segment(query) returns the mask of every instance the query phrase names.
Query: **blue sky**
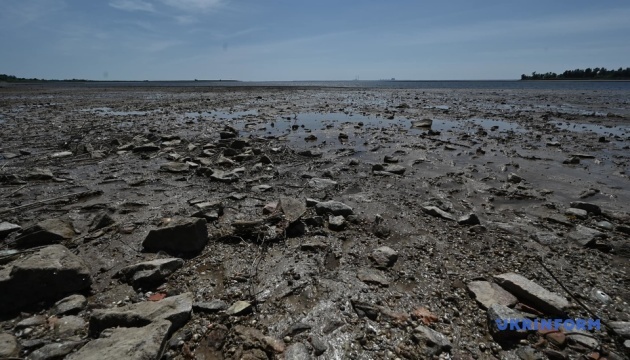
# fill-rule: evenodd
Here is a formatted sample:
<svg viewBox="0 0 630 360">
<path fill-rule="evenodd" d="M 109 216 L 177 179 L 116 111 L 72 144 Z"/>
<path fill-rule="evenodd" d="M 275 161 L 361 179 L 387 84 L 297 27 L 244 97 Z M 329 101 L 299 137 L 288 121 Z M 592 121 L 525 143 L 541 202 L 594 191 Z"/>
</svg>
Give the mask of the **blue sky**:
<svg viewBox="0 0 630 360">
<path fill-rule="evenodd" d="M 554 71 L 591 67 L 617 68 L 630 66 L 630 1 L 544 0 L 517 1 L 507 0 L 452 0 L 430 1 L 396 0 L 332 0 L 0 0 L 0 72 L 23 77 L 106 80 L 234 79 L 243 80 L 348 80 L 358 77 L 362 80 L 390 78 L 405 79 L 516 79 L 523 73 Z"/>
</svg>

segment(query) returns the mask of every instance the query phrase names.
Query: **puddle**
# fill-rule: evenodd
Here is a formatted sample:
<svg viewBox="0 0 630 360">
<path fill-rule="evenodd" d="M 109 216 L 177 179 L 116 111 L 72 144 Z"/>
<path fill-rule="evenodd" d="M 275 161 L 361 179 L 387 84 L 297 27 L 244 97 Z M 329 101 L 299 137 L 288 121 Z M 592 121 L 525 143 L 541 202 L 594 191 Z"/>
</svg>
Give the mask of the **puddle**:
<svg viewBox="0 0 630 360">
<path fill-rule="evenodd" d="M 554 125 L 559 129 L 582 133 L 587 132 L 592 132 L 600 135 L 623 136 L 630 136 L 630 127 L 626 126 L 607 126 L 599 124 L 593 124 L 573 123 L 558 121 L 550 121 Z"/>
<path fill-rule="evenodd" d="M 232 112 L 216 111 L 192 112 L 188 112 L 184 113 L 183 118 L 192 119 L 207 119 L 232 120 L 241 118 L 249 116 L 258 116 L 258 110 L 247 110 L 245 111 L 236 111 Z"/>
<path fill-rule="evenodd" d="M 150 113 L 156 112 L 156 110 L 150 111 L 138 111 L 134 110 L 130 111 L 119 111 L 113 110 L 108 107 L 101 107 L 97 108 L 83 109 L 78 111 L 91 112 L 100 115 L 104 116 L 108 115 L 115 116 L 142 116 L 146 115 Z"/>
</svg>

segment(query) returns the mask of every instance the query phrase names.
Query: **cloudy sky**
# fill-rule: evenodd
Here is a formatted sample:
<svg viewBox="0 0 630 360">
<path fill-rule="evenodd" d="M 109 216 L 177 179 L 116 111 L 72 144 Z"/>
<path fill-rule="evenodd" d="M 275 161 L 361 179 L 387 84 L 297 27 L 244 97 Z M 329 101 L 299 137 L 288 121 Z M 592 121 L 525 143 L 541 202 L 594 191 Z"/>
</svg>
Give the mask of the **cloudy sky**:
<svg viewBox="0 0 630 360">
<path fill-rule="evenodd" d="M 618 68 L 630 66 L 630 2 L 606 0 L 518 0 L 441 0 L 437 1 L 395 0 L 317 0 L 0 0 L 0 73 L 39 78 L 110 80 L 236 79 L 241 80 L 334 80 L 395 78 L 400 79 L 516 79 L 523 73 L 554 71 L 590 67 Z"/>
</svg>

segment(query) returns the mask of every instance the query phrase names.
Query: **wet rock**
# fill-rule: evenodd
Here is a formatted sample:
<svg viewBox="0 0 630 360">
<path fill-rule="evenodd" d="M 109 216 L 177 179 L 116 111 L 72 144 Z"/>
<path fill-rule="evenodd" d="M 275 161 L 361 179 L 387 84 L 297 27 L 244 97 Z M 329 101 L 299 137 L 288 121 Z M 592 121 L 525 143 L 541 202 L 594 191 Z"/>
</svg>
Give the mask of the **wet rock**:
<svg viewBox="0 0 630 360">
<path fill-rule="evenodd" d="M 3 358 L 17 357 L 19 353 L 19 347 L 18 343 L 16 339 L 13 335 L 6 333 L 0 333 L 0 359 Z"/>
<path fill-rule="evenodd" d="M 238 301 L 233 304 L 226 310 L 226 314 L 235 316 L 248 314 L 252 309 L 252 304 L 246 301 Z"/>
<path fill-rule="evenodd" d="M 170 330 L 173 325 L 168 321 L 164 320 L 160 320 L 142 327 L 122 328 L 111 329 L 101 334 L 100 338 L 91 341 L 75 353 L 72 354 L 66 358 L 72 360 L 117 360 L 126 359 L 133 360 L 160 359 Z"/>
<path fill-rule="evenodd" d="M 411 126 L 414 128 L 431 128 L 433 121 L 432 119 L 424 118 L 426 119 L 416 120 L 415 120 L 411 122 Z"/>
<path fill-rule="evenodd" d="M 376 164 L 372 166 L 372 171 L 375 173 L 387 173 L 391 174 L 402 175 L 405 173 L 406 169 L 404 166 L 393 164 L 384 165 L 378 164 Z"/>
<path fill-rule="evenodd" d="M 305 345 L 301 343 L 295 343 L 286 348 L 284 355 L 284 360 L 307 360 L 311 359 L 309 352 Z"/>
<path fill-rule="evenodd" d="M 167 172 L 176 173 L 181 173 L 188 172 L 189 168 L 188 164 L 180 162 L 168 162 L 170 163 L 163 164 L 160 166 L 160 170 Z"/>
<path fill-rule="evenodd" d="M 327 351 L 328 347 L 328 345 L 324 340 L 317 336 L 311 335 L 309 338 L 315 356 L 319 356 L 323 354 Z"/>
<path fill-rule="evenodd" d="M 336 216 L 331 216 L 333 215 L 329 216 L 328 225 L 329 229 L 335 231 L 341 231 L 345 229 L 347 224 L 345 219 L 342 215 Z"/>
<path fill-rule="evenodd" d="M 487 313 L 488 327 L 491 335 L 498 341 L 514 340 L 524 338 L 527 336 L 527 330 L 520 329 L 522 324 L 523 314 L 506 306 L 495 303 L 488 308 Z M 515 321 L 519 329 L 510 328 L 509 321 Z"/>
<path fill-rule="evenodd" d="M 601 221 L 596 224 L 596 226 L 599 228 L 605 230 L 612 231 L 614 228 L 613 224 L 607 221 Z"/>
<path fill-rule="evenodd" d="M 169 258 L 165 259 L 159 259 L 140 263 L 128 266 L 120 270 L 115 276 L 120 277 L 122 281 L 131 285 L 135 288 L 149 289 L 159 285 L 165 281 L 170 275 L 183 266 L 184 262 L 182 259 L 176 258 Z"/>
<path fill-rule="evenodd" d="M 210 313 L 214 313 L 222 311 L 227 309 L 228 305 L 224 301 L 220 300 L 214 300 L 207 302 L 197 302 L 193 304 L 193 309 L 195 312 Z"/>
<path fill-rule="evenodd" d="M 65 358 L 63 357 L 67 355 L 84 344 L 84 341 L 68 341 L 64 342 L 48 344 L 34 351 L 29 355 L 28 360 L 55 360 Z M 66 358 L 67 359 L 75 358 L 76 359 L 80 359 L 72 356 L 76 354 L 72 354 L 72 355 Z"/>
<path fill-rule="evenodd" d="M 386 163 L 395 164 L 399 162 L 400 160 L 399 158 L 394 156 L 388 155 L 386 155 L 383 161 Z"/>
<path fill-rule="evenodd" d="M 83 310 L 87 305 L 87 300 L 84 295 L 76 294 L 67 297 L 61 300 L 54 304 L 53 308 L 50 310 L 51 314 L 59 316 L 60 315 L 76 314 Z"/>
<path fill-rule="evenodd" d="M 224 204 L 220 201 L 202 201 L 194 204 L 194 208 L 199 210 L 192 214 L 192 217 L 201 218 L 205 219 L 209 222 L 218 220 L 223 213 L 224 208 Z"/>
<path fill-rule="evenodd" d="M 7 222 L 1 222 L 0 225 L 0 239 L 1 239 L 13 232 L 21 230 L 21 226 Z"/>
<path fill-rule="evenodd" d="M 492 305 L 497 304 L 509 307 L 513 307 L 518 301 L 516 297 L 499 286 L 499 285 L 485 281 L 473 281 L 467 284 L 468 289 L 474 296 L 476 301 L 485 309 L 489 309 Z"/>
<path fill-rule="evenodd" d="M 95 216 L 91 223 L 90 227 L 90 231 L 95 231 L 106 227 L 115 224 L 116 222 L 111 216 L 108 212 L 104 211 Z"/>
<path fill-rule="evenodd" d="M 138 146 L 136 146 L 131 150 L 134 152 L 150 152 L 159 151 L 160 147 L 153 143 L 149 142 Z"/>
<path fill-rule="evenodd" d="M 579 157 L 577 157 L 573 156 L 568 158 L 563 161 L 563 164 L 573 165 L 580 164 L 581 161 Z"/>
<path fill-rule="evenodd" d="M 0 269 L 0 313 L 9 313 L 43 301 L 53 301 L 58 300 L 68 294 L 80 292 L 89 288 L 92 282 L 89 269 L 83 261 L 62 245 L 52 245 L 37 250 L 27 254 Z"/>
<path fill-rule="evenodd" d="M 567 299 L 546 289 L 521 275 L 513 273 L 506 273 L 500 275 L 494 276 L 494 280 L 502 287 L 519 298 L 547 314 L 560 315 L 564 315 L 569 303 Z"/>
<path fill-rule="evenodd" d="M 377 267 L 384 268 L 392 267 L 398 259 L 398 252 L 387 246 L 383 246 L 374 250 L 370 256 L 370 257 Z"/>
<path fill-rule="evenodd" d="M 48 219 L 38 223 L 35 225 L 24 230 L 23 234 L 15 240 L 15 246 L 19 248 L 28 248 L 53 244 L 55 244 L 72 238 L 75 234 L 74 230 L 70 224 L 60 219 Z"/>
<path fill-rule="evenodd" d="M 448 220 L 454 221 L 456 220 L 452 215 L 445 211 L 435 206 L 423 206 L 422 209 L 424 212 L 432 216 L 439 217 Z"/>
<path fill-rule="evenodd" d="M 523 178 L 518 175 L 514 173 L 510 173 L 507 178 L 507 181 L 511 183 L 517 184 L 523 181 Z"/>
<path fill-rule="evenodd" d="M 335 216 L 346 216 L 351 215 L 354 213 L 351 207 L 343 203 L 336 201 L 328 201 L 324 202 L 319 202 L 315 204 L 315 209 L 317 214 L 322 215 L 331 214 Z"/>
<path fill-rule="evenodd" d="M 577 225 L 568 235 L 569 239 L 584 247 L 594 245 L 597 239 L 601 239 L 607 236 L 605 234 L 597 230 L 587 227 L 581 225 Z"/>
<path fill-rule="evenodd" d="M 588 214 L 586 210 L 575 208 L 570 208 L 565 211 L 565 215 L 569 216 L 573 216 L 579 219 L 586 219 L 588 216 Z"/>
<path fill-rule="evenodd" d="M 306 204 L 303 200 L 287 197 L 281 197 L 279 202 L 279 206 L 285 216 L 285 219 L 290 223 L 297 221 L 305 213 L 307 209 Z"/>
<path fill-rule="evenodd" d="M 208 232 L 206 226 L 206 220 L 197 218 L 174 218 L 168 225 L 162 228 L 151 230 L 145 239 L 142 244 L 145 250 L 155 252 L 160 251 L 164 251 L 168 253 L 196 253 L 201 251 L 206 245 L 208 241 Z"/>
<path fill-rule="evenodd" d="M 431 356 L 438 355 L 443 352 L 448 352 L 452 349 L 452 345 L 446 336 L 432 329 L 422 325 L 420 325 L 414 329 L 413 337 L 423 346 L 426 355 Z"/>
<path fill-rule="evenodd" d="M 388 279 L 377 270 L 369 269 L 360 269 L 357 273 L 358 279 L 365 283 L 370 284 L 374 284 L 386 287 L 389 286 L 390 282 Z"/>
<path fill-rule="evenodd" d="M 99 335 L 103 330 L 116 327 L 136 327 L 143 326 L 153 323 L 158 323 L 162 320 L 168 320 L 172 325 L 171 331 L 175 331 L 181 327 L 189 320 L 192 309 L 192 293 L 185 293 L 180 295 L 169 297 L 159 301 L 146 301 L 115 308 L 102 310 L 100 309 L 94 311 L 90 319 L 89 325 L 90 335 Z"/>
<path fill-rule="evenodd" d="M 575 208 L 584 210 L 590 213 L 592 213 L 598 215 L 602 213 L 601 209 L 598 205 L 586 202 L 578 201 L 574 202 L 570 203 L 571 208 Z"/>
<path fill-rule="evenodd" d="M 42 168 L 34 168 L 23 177 L 27 180 L 49 180 L 53 178 L 54 176 L 51 170 Z"/>
<path fill-rule="evenodd" d="M 477 215 L 473 213 L 459 217 L 457 221 L 459 225 L 476 225 L 480 224 L 480 221 Z"/>
<path fill-rule="evenodd" d="M 609 326 L 619 335 L 626 339 L 630 339 L 630 322 L 624 321 L 612 321 L 614 322 L 609 322 Z"/>
<path fill-rule="evenodd" d="M 302 151 L 299 151 L 298 154 L 302 156 L 315 158 L 316 157 L 320 157 L 324 154 L 320 151 L 314 150 L 306 150 Z"/>
<path fill-rule="evenodd" d="M 329 179 L 317 178 L 311 178 L 308 182 L 308 186 L 313 189 L 317 191 L 320 191 L 335 187 L 338 183 L 335 181 Z"/>
</svg>

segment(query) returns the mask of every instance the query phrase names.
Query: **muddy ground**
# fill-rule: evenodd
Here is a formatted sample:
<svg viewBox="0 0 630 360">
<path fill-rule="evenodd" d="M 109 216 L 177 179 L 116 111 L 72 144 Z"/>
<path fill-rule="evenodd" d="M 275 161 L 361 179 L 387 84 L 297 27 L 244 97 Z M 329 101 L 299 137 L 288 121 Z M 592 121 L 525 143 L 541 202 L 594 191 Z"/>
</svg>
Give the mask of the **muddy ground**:
<svg viewBox="0 0 630 360">
<path fill-rule="evenodd" d="M 611 358 L 628 356 L 628 340 L 604 327 L 589 334 L 595 342 L 549 339 L 543 332 L 529 332 L 526 336 L 500 341 L 491 335 L 486 312 L 467 286 L 473 280 L 493 281 L 494 276 L 514 271 L 570 301 L 569 318 L 594 318 L 578 302 L 592 310 L 603 322 L 630 321 L 630 149 L 630 97 L 623 91 L 445 90 L 310 88 L 105 88 L 21 85 L 0 88 L 0 220 L 22 227 L 0 242 L 4 265 L 26 250 L 13 248 L 25 229 L 45 219 L 60 218 L 72 225 L 75 235 L 61 242 L 88 264 L 92 278 L 87 307 L 77 314 L 88 324 L 92 311 L 191 292 L 195 302 L 222 301 L 229 306 L 242 300 L 252 307 L 232 316 L 224 310 L 193 311 L 191 319 L 166 342 L 163 356 L 168 359 L 295 358 L 347 359 L 440 358 L 478 359 Z M 205 214 L 210 241 L 200 253 L 179 253 L 144 250 L 142 244 L 149 231 L 196 212 L 194 203 L 217 202 L 215 214 Z M 50 303 L 43 303 L 3 317 L 0 330 L 16 338 L 23 358 L 45 344 L 65 341 L 46 324 L 17 327 L 18 322 L 40 314 L 50 319 Z M 113 277 L 124 266 L 171 256 L 182 257 L 185 264 L 160 285 L 142 290 Z M 353 214 L 339 220 L 316 212 L 312 204 L 330 199 L 352 206 Z M 438 349 L 416 333 L 418 325 L 425 325 L 446 336 L 451 344 Z M 310 203 L 304 212 L 290 215 L 275 204 L 283 197 Z M 243 328 L 253 328 L 274 339 L 275 348 L 244 340 Z M 392 249 L 398 257 L 385 265 L 374 259 L 373 252 L 384 245 Z M 600 232 L 587 241 L 576 241 L 570 235 L 583 226 Z M 597 205 L 602 211 L 566 212 L 575 201 Z M 548 318 L 546 311 L 520 299 L 517 309 Z M 93 227 L 93 217 L 105 213 L 116 222 L 100 229 Z M 28 177 L 34 168 L 51 170 L 52 177 Z M 75 340 L 90 340 L 86 327 L 73 334 Z M 217 170 L 233 171 L 234 178 L 216 179 Z M 474 213 L 479 220 L 466 223 L 458 218 Z M 423 118 L 432 120 L 432 127 L 416 127 Z"/>
</svg>

